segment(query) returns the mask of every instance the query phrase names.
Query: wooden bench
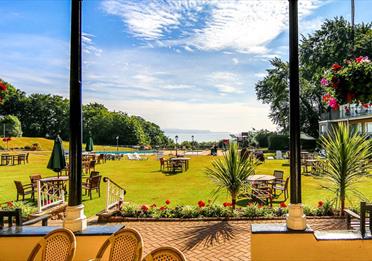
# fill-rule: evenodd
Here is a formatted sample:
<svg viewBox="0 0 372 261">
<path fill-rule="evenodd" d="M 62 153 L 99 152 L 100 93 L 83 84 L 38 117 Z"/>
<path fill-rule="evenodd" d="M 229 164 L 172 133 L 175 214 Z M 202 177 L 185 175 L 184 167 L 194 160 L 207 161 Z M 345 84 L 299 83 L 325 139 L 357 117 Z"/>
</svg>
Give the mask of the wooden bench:
<svg viewBox="0 0 372 261">
<path fill-rule="evenodd" d="M 366 227 L 371 233 L 372 231 L 372 204 L 368 204 L 365 202 L 361 202 L 360 205 L 360 215 L 348 209 L 345 209 L 344 212 L 346 216 L 347 224 L 347 228 L 349 229 L 360 230 L 362 237 L 364 237 L 366 233 Z"/>
</svg>

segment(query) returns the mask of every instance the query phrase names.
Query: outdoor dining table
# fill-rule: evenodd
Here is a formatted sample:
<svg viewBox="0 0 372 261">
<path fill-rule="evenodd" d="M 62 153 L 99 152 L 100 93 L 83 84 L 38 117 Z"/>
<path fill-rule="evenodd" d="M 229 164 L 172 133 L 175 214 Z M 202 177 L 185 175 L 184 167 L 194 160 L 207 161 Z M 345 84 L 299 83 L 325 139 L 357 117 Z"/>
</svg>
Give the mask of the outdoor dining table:
<svg viewBox="0 0 372 261">
<path fill-rule="evenodd" d="M 275 180 L 275 176 L 271 175 L 252 175 L 247 178 L 247 180 L 248 182 L 253 183 L 262 182 L 267 183 L 271 181 Z"/>
<path fill-rule="evenodd" d="M 177 157 L 175 158 L 171 158 L 170 161 L 173 162 L 180 162 L 184 167 L 186 172 L 188 170 L 189 166 L 189 160 L 192 158 L 182 157 Z"/>
<path fill-rule="evenodd" d="M 1 157 L 1 165 L 9 165 L 10 162 L 13 165 L 15 165 L 16 160 L 17 161 L 19 165 L 20 161 L 19 162 L 20 157 L 25 157 L 25 154 L 2 154 Z"/>
</svg>

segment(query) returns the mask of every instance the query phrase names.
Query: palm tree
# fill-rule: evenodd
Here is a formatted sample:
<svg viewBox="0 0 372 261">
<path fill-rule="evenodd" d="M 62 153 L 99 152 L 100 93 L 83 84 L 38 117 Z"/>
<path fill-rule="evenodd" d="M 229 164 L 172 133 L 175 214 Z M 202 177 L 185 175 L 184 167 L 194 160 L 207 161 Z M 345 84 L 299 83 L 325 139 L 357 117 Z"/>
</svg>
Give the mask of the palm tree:
<svg viewBox="0 0 372 261">
<path fill-rule="evenodd" d="M 369 160 L 372 156 L 372 143 L 366 136 L 349 130 L 349 126 L 345 124 L 340 124 L 327 136 L 323 136 L 320 140 L 323 147 L 326 151 L 326 164 L 323 172 L 324 176 L 329 183 L 327 186 L 322 186 L 335 193 L 336 207 L 340 205 L 341 213 L 339 214 L 343 215 L 346 199 L 349 191 L 360 197 L 363 195 L 352 186 L 359 181 L 363 176 L 367 176 L 371 167 Z"/>
<path fill-rule="evenodd" d="M 224 154 L 223 158 L 216 159 L 212 163 L 212 167 L 206 167 L 206 173 L 212 180 L 217 186 L 216 191 L 215 189 L 214 194 L 216 194 L 221 190 L 225 190 L 231 195 L 232 203 L 233 208 L 235 208 L 236 200 L 239 193 L 243 187 L 246 180 L 250 175 L 254 174 L 254 172 L 257 162 L 253 157 L 249 157 L 248 159 L 244 159 L 240 157 L 237 146 L 236 144 L 231 144 L 228 152 Z"/>
</svg>

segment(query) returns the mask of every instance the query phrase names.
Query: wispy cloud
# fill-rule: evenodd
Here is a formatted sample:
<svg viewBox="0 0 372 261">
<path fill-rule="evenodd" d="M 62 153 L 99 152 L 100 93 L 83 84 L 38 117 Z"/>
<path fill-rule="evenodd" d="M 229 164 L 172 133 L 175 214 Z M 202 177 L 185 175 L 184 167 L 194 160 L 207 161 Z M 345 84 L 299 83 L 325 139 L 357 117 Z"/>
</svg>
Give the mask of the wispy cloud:
<svg viewBox="0 0 372 261">
<path fill-rule="evenodd" d="M 268 0 L 264 1 L 254 0 L 208 0 L 151 1 L 105 0 L 102 5 L 104 10 L 109 14 L 121 17 L 124 24 L 134 36 L 157 44 L 169 46 L 181 46 L 189 51 L 191 47 L 201 50 L 226 50 L 230 49 L 242 52 L 263 54 L 269 52 L 265 46 L 287 28 L 288 20 L 288 0 Z M 304 0 L 299 2 L 299 13 L 300 17 L 306 16 L 323 3 L 319 0 Z"/>
</svg>

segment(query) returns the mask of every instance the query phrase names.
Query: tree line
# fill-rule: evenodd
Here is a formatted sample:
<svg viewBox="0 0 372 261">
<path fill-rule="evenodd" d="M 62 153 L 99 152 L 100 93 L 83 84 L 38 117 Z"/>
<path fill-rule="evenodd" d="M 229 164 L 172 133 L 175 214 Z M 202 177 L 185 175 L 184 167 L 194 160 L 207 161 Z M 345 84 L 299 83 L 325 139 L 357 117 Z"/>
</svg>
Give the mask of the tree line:
<svg viewBox="0 0 372 261">
<path fill-rule="evenodd" d="M 0 116 L 14 115 L 20 120 L 23 136 L 29 137 L 41 137 L 54 138 L 58 133 L 64 141 L 69 139 L 69 100 L 61 96 L 48 94 L 34 94 L 28 95 L 24 92 L 5 82 L 7 88 L 0 109 Z M 129 115 L 121 111 L 109 111 L 104 105 L 95 103 L 83 105 L 83 129 L 84 141 L 88 138 L 90 132 L 95 144 L 116 145 L 116 137 L 119 137 L 119 144 L 128 145 L 168 145 L 173 141 L 166 137 L 159 126 L 138 116 Z"/>
</svg>

